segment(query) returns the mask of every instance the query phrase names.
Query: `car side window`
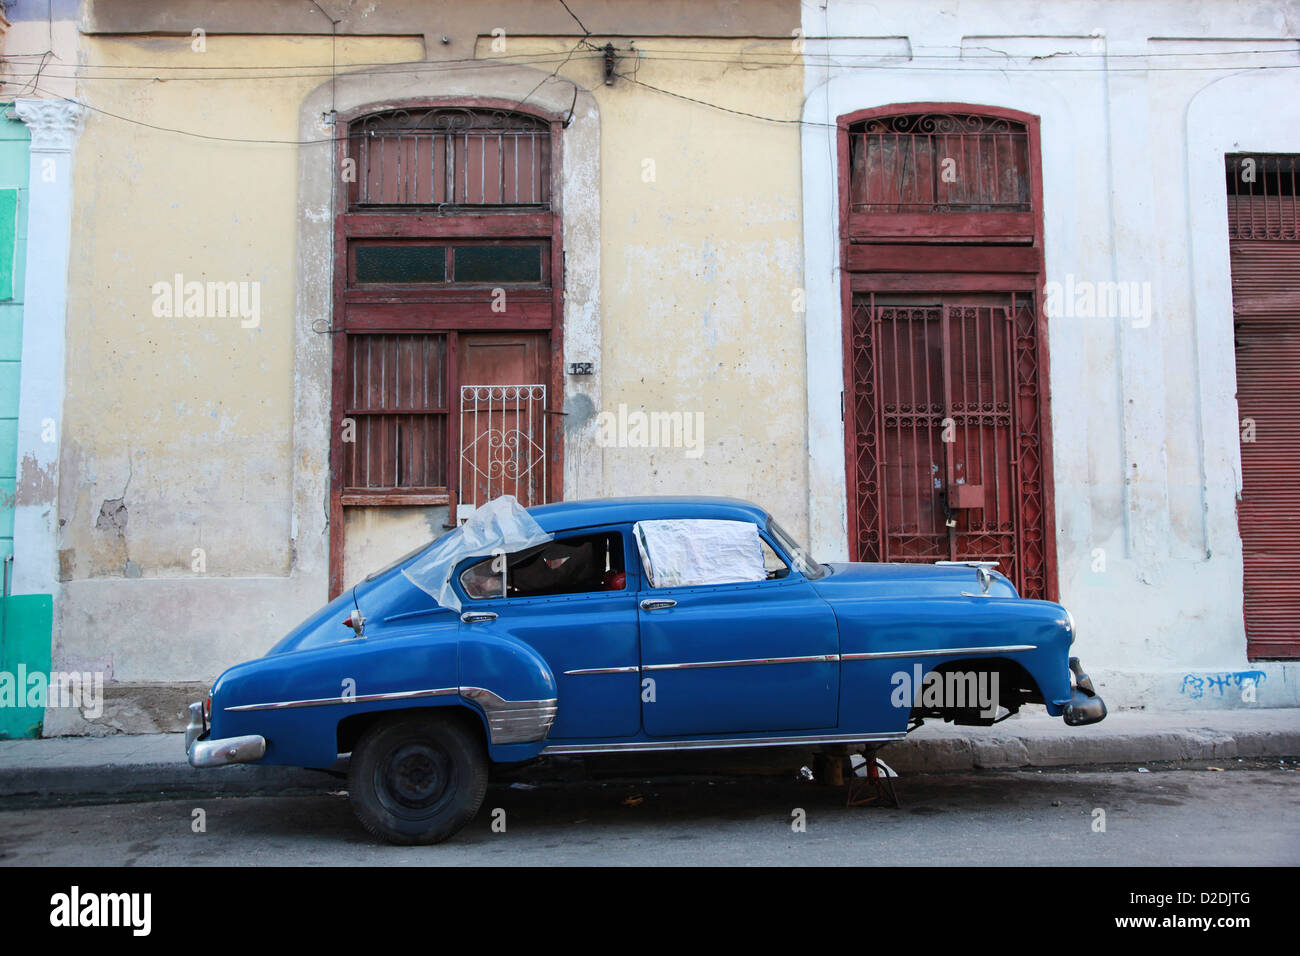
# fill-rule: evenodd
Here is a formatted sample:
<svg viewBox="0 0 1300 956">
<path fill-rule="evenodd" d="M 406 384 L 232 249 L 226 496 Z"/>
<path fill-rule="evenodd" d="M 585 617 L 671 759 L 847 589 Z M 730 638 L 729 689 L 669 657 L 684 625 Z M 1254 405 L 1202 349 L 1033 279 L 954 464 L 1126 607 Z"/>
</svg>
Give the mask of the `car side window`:
<svg viewBox="0 0 1300 956">
<path fill-rule="evenodd" d="M 760 538 L 764 559 L 764 566 L 768 579 L 785 578 L 790 572 L 790 568 L 774 549 L 769 545 L 767 541 Z"/>
<path fill-rule="evenodd" d="M 615 530 L 561 538 L 514 553 L 495 555 L 478 561 L 461 572 L 459 581 L 467 596 L 474 600 L 528 597 L 624 590 L 626 586 L 623 535 Z"/>
<path fill-rule="evenodd" d="M 751 522 L 715 519 L 662 519 L 638 522 L 634 527 L 634 534 L 649 586 L 655 588 L 737 583 L 759 581 L 790 573 L 788 567 L 760 536 L 757 526 Z"/>
</svg>

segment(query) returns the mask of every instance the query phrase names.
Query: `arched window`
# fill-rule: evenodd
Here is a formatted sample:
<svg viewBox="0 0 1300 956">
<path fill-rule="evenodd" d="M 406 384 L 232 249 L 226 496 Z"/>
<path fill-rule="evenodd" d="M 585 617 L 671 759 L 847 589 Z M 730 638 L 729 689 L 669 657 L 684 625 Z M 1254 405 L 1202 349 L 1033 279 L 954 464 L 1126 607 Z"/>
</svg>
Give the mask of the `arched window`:
<svg viewBox="0 0 1300 956">
<path fill-rule="evenodd" d="M 352 123 L 349 130 L 349 158 L 354 162 L 357 175 L 350 191 L 350 204 L 356 208 L 430 206 L 498 209 L 503 206 L 540 210 L 550 208 L 550 124 L 534 116 L 506 111 L 462 108 L 433 108 L 416 110 L 402 109 L 373 114 Z"/>
<path fill-rule="evenodd" d="M 1025 213 L 1032 211 L 1029 136 L 1027 125 L 1007 118 L 959 113 L 923 113 L 872 117 L 850 125 L 850 202 L 853 212 L 883 214 L 989 212 Z"/>
</svg>

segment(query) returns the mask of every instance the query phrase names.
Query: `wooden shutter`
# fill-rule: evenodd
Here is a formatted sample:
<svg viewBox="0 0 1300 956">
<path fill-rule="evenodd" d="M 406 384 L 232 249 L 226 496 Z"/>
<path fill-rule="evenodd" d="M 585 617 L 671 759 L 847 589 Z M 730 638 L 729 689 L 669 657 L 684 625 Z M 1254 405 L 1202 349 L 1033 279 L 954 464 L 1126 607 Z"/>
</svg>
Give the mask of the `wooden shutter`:
<svg viewBox="0 0 1300 956">
<path fill-rule="evenodd" d="M 1300 485 L 1296 482 L 1295 465 L 1300 459 L 1300 291 L 1300 241 L 1238 239 L 1231 242 L 1238 409 L 1242 424 L 1242 497 L 1237 509 L 1244 559 L 1244 617 L 1250 659 L 1300 659 Z"/>
<path fill-rule="evenodd" d="M 445 493 L 447 485 L 448 416 L 447 347 L 445 334 L 351 334 L 346 337 L 347 353 L 344 388 L 344 416 L 354 423 L 354 441 L 344 443 L 343 494 L 351 496 L 379 493 Z"/>
</svg>

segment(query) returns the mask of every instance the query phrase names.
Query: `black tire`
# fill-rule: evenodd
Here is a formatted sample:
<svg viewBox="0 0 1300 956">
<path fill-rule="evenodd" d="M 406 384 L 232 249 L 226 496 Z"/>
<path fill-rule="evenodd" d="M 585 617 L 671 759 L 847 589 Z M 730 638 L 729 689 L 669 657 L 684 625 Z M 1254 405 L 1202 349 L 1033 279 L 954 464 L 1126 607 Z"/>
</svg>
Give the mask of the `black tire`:
<svg viewBox="0 0 1300 956">
<path fill-rule="evenodd" d="M 481 740 L 463 721 L 451 716 L 427 715 L 398 718 L 380 723 L 368 730 L 353 750 L 349 773 L 349 795 L 355 814 L 368 832 L 390 843 L 402 845 L 434 844 L 449 838 L 475 818 L 485 796 L 489 763 Z"/>
</svg>

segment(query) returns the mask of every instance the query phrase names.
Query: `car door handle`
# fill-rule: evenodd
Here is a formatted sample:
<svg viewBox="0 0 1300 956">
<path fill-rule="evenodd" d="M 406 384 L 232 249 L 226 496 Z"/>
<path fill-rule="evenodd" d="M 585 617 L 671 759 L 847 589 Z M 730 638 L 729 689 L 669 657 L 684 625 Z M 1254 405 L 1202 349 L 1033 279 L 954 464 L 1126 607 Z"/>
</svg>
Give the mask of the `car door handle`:
<svg viewBox="0 0 1300 956">
<path fill-rule="evenodd" d="M 473 623 L 491 621 L 498 618 L 498 613 L 487 611 L 472 612 L 474 611 L 466 611 L 460 616 L 460 620 L 464 623 Z"/>
<path fill-rule="evenodd" d="M 647 611 L 670 608 L 676 606 L 677 601 L 670 599 L 645 599 L 640 602 L 640 609 Z"/>
</svg>

